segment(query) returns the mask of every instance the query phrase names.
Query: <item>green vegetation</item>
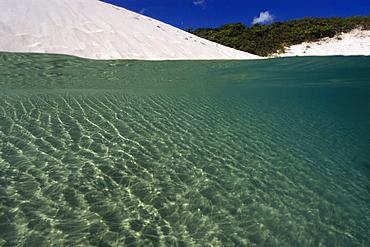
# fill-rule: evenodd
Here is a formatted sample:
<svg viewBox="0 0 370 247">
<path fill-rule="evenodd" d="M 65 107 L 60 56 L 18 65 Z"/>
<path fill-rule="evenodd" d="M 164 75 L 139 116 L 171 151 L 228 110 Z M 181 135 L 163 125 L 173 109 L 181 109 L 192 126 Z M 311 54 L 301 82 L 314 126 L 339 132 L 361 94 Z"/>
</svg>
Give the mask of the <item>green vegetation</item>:
<svg viewBox="0 0 370 247">
<path fill-rule="evenodd" d="M 198 36 L 227 46 L 244 51 L 262 56 L 268 56 L 277 53 L 284 53 L 284 47 L 290 47 L 291 45 L 300 44 L 304 42 L 313 42 L 325 37 L 332 37 L 343 32 L 348 32 L 356 28 L 361 28 L 366 30 L 370 30 L 370 15 L 368 16 L 357 16 L 345 18 L 338 17 L 324 18 L 311 18 L 309 17 L 282 22 L 275 22 L 269 25 L 264 25 L 256 24 L 250 27 L 240 22 L 236 23 L 231 23 L 223 25 L 218 28 L 200 28 L 192 31 L 192 27 L 186 30 Z"/>
</svg>

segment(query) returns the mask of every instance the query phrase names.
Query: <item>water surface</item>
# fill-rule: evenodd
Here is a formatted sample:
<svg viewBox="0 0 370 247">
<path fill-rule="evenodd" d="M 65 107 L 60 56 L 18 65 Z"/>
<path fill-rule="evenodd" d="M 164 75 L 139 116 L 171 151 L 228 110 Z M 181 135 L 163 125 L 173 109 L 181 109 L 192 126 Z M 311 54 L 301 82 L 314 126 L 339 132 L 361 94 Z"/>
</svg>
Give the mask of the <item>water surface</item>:
<svg viewBox="0 0 370 247">
<path fill-rule="evenodd" d="M 0 246 L 365 246 L 369 243 L 370 215 L 370 57 L 305 57 L 242 61 L 95 61 L 59 55 L 0 53 Z"/>
</svg>

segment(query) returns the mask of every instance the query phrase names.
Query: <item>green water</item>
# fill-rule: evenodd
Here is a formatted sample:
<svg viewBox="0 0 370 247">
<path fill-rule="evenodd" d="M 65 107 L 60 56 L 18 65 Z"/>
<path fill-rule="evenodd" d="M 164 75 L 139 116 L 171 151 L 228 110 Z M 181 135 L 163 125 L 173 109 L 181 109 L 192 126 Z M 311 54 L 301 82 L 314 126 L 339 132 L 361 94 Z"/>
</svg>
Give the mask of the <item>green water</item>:
<svg viewBox="0 0 370 247">
<path fill-rule="evenodd" d="M 66 56 L 0 53 L 0 246 L 367 246 L 370 241 L 370 57 L 314 57 L 240 61 L 94 61 Z"/>
</svg>

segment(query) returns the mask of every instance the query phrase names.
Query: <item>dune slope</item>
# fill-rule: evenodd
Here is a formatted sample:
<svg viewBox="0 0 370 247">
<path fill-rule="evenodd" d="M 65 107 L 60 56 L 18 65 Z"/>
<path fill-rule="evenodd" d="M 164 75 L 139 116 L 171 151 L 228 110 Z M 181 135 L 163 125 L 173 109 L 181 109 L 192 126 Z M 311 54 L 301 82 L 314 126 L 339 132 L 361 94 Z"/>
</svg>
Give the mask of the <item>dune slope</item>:
<svg viewBox="0 0 370 247">
<path fill-rule="evenodd" d="M 189 33 L 154 19 L 96 0 L 20 0 L 14 1 L 0 0 L 0 51 L 15 52 L 29 52 L 65 54 L 94 59 L 133 59 L 154 60 L 187 59 L 255 59 L 260 57 L 251 54 L 226 47 L 200 38 Z"/>
</svg>

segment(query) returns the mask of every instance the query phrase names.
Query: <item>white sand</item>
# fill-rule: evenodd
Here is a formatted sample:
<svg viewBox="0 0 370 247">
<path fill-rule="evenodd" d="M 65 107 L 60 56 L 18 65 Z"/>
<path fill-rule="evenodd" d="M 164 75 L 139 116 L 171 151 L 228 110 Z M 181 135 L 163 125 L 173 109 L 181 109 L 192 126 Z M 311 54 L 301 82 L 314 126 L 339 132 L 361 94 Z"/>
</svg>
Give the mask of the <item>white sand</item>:
<svg viewBox="0 0 370 247">
<path fill-rule="evenodd" d="M 93 59 L 131 59 L 154 60 L 193 59 L 256 59 L 261 57 L 233 49 L 211 42 L 159 21 L 118 7 L 95 0 L 0 0 L 0 51 L 17 52 L 58 53 Z"/>
<path fill-rule="evenodd" d="M 303 43 L 303 44 L 291 46 L 290 48 L 286 48 L 286 53 L 276 55 L 281 57 L 292 56 L 320 56 L 343 55 L 370 55 L 370 31 L 368 30 L 355 29 L 348 33 L 343 33 L 335 37 L 331 38 L 325 38 L 317 42 Z"/>
</svg>

